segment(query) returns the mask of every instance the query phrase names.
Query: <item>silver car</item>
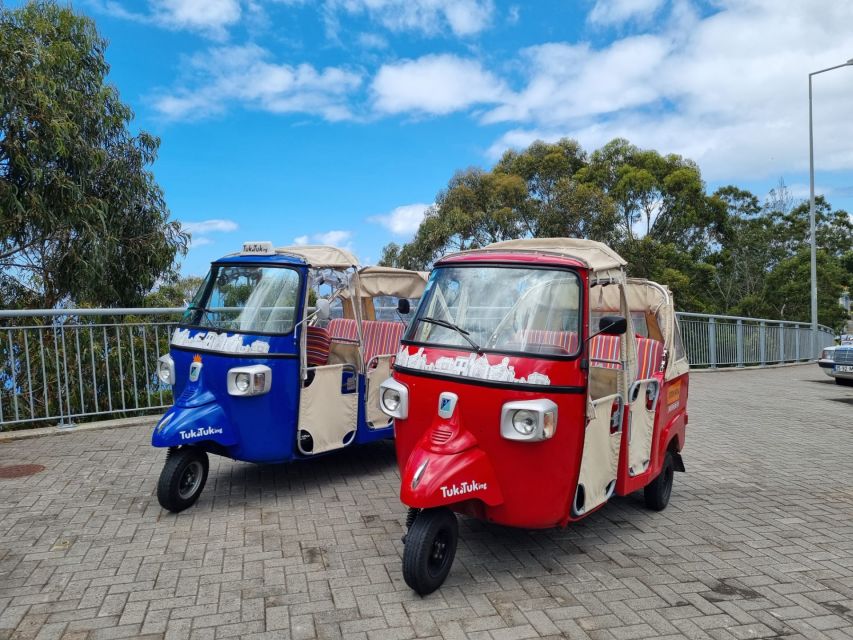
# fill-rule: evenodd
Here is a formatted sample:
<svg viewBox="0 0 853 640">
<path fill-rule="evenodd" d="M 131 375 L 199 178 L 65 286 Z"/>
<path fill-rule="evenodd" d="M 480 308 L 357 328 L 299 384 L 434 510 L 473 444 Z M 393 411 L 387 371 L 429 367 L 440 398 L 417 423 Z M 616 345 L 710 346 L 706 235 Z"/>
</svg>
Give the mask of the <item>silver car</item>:
<svg viewBox="0 0 853 640">
<path fill-rule="evenodd" d="M 828 347 L 823 350 L 819 359 L 818 364 L 826 374 L 834 378 L 836 383 L 840 385 L 853 385 L 853 344 L 842 342 L 842 345 Z"/>
</svg>

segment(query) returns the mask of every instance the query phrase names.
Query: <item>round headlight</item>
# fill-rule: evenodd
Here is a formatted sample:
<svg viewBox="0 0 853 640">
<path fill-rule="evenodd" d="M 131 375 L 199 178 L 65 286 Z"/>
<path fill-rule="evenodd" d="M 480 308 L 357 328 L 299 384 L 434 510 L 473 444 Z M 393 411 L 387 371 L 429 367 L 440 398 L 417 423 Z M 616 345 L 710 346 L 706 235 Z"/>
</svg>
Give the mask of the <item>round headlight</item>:
<svg viewBox="0 0 853 640">
<path fill-rule="evenodd" d="M 401 401 L 400 393 L 393 389 L 384 389 L 382 395 L 382 402 L 385 409 L 390 412 L 397 411 Z"/>
<path fill-rule="evenodd" d="M 512 417 L 512 425 L 515 430 L 522 435 L 528 436 L 532 434 L 536 428 L 537 424 L 537 417 L 535 413 L 527 410 L 517 410 Z"/>
<path fill-rule="evenodd" d="M 234 383 L 237 390 L 241 392 L 245 392 L 249 390 L 250 384 L 250 377 L 248 373 L 242 372 L 236 375 Z"/>
<path fill-rule="evenodd" d="M 166 384 L 171 384 L 170 375 L 170 368 L 167 362 L 158 362 L 158 376 L 161 381 Z"/>
</svg>

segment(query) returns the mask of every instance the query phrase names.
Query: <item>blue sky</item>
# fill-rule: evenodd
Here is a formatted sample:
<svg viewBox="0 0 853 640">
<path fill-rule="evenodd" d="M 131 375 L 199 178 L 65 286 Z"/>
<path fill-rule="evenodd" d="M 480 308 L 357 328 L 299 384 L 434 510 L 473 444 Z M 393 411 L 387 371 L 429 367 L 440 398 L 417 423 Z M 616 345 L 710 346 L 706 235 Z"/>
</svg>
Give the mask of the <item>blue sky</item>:
<svg viewBox="0 0 853 640">
<path fill-rule="evenodd" d="M 185 274 L 202 274 L 210 260 L 238 248 L 242 240 L 271 240 L 278 245 L 300 242 L 328 242 L 351 247 L 364 262 L 376 261 L 384 243 L 407 241 L 428 204 L 456 170 L 473 165 L 489 167 L 505 148 L 524 146 L 536 138 L 575 137 L 591 151 L 618 134 L 645 148 L 684 154 L 698 162 L 710 189 L 732 182 L 763 195 L 782 178 L 797 197 L 808 197 L 807 73 L 853 58 L 853 2 L 770 0 L 535 0 L 76 0 L 72 6 L 94 18 L 109 43 L 110 78 L 136 113 L 135 125 L 161 137 L 162 144 L 155 172 L 174 216 L 193 232 L 193 244 L 181 267 Z M 853 66 L 815 77 L 815 153 L 818 189 L 836 206 L 853 209 Z"/>
</svg>

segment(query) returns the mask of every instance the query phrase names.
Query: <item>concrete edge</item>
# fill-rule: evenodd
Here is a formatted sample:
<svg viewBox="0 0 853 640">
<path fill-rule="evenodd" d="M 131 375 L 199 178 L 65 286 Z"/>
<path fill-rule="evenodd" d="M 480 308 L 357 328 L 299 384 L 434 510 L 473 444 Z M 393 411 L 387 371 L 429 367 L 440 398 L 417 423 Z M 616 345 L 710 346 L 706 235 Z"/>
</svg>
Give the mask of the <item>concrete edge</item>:
<svg viewBox="0 0 853 640">
<path fill-rule="evenodd" d="M 815 366 L 818 360 L 810 360 L 812 361 L 776 364 L 761 366 L 746 366 L 742 367 L 732 366 L 726 366 L 713 368 L 709 367 L 697 368 L 690 368 L 690 374 L 699 373 L 722 373 L 748 371 L 757 371 L 769 369 L 787 368 L 791 367 L 806 366 L 810 365 Z"/>
<path fill-rule="evenodd" d="M 117 428 L 138 427 L 144 426 L 153 428 L 161 416 L 157 415 L 149 415 L 84 423 L 69 428 L 48 427 L 42 428 L 0 432 L 0 444 L 10 442 L 41 437 L 67 435 L 77 433 Z"/>
</svg>

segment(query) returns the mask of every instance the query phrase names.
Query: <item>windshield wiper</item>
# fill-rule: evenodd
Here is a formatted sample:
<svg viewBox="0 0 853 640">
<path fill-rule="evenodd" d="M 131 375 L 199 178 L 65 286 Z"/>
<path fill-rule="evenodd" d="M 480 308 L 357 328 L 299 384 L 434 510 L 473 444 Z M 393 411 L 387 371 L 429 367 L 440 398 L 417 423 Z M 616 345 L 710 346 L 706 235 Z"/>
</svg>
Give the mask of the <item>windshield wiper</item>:
<svg viewBox="0 0 853 640">
<path fill-rule="evenodd" d="M 469 337 L 470 333 L 466 330 L 450 322 L 430 317 L 421 317 L 416 320 L 433 324 L 453 330 L 463 337 L 473 348 L 477 354 L 482 354 L 483 352 L 481 347 Z"/>
</svg>

